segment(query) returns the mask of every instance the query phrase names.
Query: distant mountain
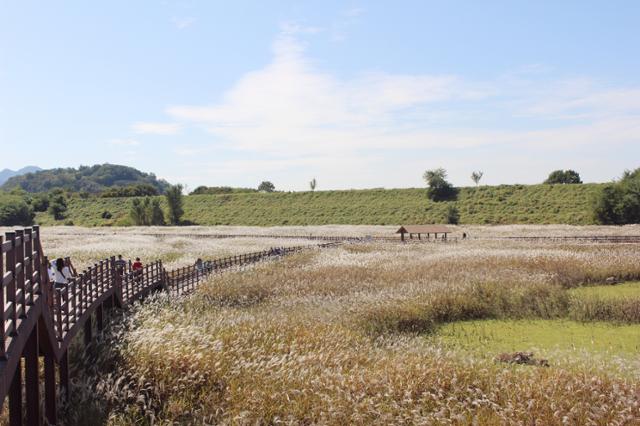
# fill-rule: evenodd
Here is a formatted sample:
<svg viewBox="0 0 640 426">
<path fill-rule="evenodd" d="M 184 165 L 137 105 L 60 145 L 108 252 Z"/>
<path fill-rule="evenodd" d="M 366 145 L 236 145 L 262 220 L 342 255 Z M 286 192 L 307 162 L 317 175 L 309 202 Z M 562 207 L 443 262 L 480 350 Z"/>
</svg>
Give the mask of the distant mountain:
<svg viewBox="0 0 640 426">
<path fill-rule="evenodd" d="M 29 192 L 46 192 L 56 187 L 75 192 L 99 193 L 108 188 L 117 187 L 123 187 L 146 184 L 152 186 L 160 192 L 164 192 L 169 185 L 166 181 L 159 179 L 152 173 L 145 173 L 131 167 L 119 165 L 103 164 L 91 166 L 81 166 L 77 169 L 73 168 L 60 168 L 38 171 L 9 178 L 0 188 L 5 190 L 9 190 L 17 187 Z"/>
<path fill-rule="evenodd" d="M 42 170 L 42 169 L 36 166 L 27 166 L 16 171 L 14 171 L 9 169 L 5 169 L 0 172 L 0 186 L 4 184 L 8 180 L 12 177 L 17 176 L 24 175 L 24 174 L 36 172 Z"/>
</svg>

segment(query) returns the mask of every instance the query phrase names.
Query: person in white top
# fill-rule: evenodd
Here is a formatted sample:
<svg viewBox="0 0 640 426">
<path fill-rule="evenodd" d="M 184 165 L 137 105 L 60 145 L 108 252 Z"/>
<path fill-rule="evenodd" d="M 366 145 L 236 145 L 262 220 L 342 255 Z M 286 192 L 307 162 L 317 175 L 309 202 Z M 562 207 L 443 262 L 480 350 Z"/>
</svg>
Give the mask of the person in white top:
<svg viewBox="0 0 640 426">
<path fill-rule="evenodd" d="M 54 288 L 59 289 L 64 288 L 68 283 L 68 279 L 72 277 L 69 267 L 65 266 L 65 262 L 62 258 L 58 258 L 53 269 L 53 274 L 54 278 L 53 280 L 54 284 Z"/>
</svg>

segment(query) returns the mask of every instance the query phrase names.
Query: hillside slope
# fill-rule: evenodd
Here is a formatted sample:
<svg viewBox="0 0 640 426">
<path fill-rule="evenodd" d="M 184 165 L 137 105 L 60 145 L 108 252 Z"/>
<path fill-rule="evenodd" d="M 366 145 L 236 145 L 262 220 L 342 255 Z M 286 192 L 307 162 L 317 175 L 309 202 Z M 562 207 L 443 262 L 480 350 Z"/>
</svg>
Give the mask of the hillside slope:
<svg viewBox="0 0 640 426">
<path fill-rule="evenodd" d="M 219 195 L 193 195 L 185 197 L 185 220 L 197 225 L 250 225 L 263 226 L 286 225 L 361 224 L 436 223 L 444 221 L 446 209 L 450 203 L 445 202 L 435 203 L 427 200 L 424 189 L 371 189 L 367 190 L 328 191 L 285 193 L 243 193 Z M 583 184 L 579 185 L 508 185 L 461 188 L 456 204 L 460 213 L 460 222 L 468 224 L 548 224 L 552 223 L 583 224 L 593 224 L 591 204 L 594 195 L 603 184 Z M 130 199 L 75 198 L 69 201 L 68 218 L 57 223 L 47 213 L 39 213 L 35 220 L 44 225 L 61 224 L 70 221 L 80 226 L 129 225 L 128 214 Z M 102 219 L 101 214 L 106 211 L 112 214 L 112 219 Z"/>
<path fill-rule="evenodd" d="M 142 172 L 132 167 L 109 164 L 89 166 L 81 166 L 77 169 L 73 168 L 61 168 L 42 170 L 11 177 L 2 186 L 2 190 L 10 190 L 14 188 L 20 188 L 27 192 L 46 192 L 54 188 L 61 188 L 69 191 L 78 192 L 85 191 L 91 193 L 98 193 L 110 187 L 121 187 L 139 184 L 151 185 L 162 193 L 169 185 L 166 181 L 156 178 L 155 174 Z"/>
</svg>

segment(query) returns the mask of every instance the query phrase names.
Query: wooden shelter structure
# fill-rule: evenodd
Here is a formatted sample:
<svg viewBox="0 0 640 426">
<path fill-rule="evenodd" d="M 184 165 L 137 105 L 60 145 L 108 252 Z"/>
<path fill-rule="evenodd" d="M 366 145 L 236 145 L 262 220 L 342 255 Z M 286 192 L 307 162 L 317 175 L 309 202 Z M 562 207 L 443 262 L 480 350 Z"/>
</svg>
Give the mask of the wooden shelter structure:
<svg viewBox="0 0 640 426">
<path fill-rule="evenodd" d="M 447 234 L 452 232 L 448 227 L 441 225 L 403 225 L 395 232 L 401 234 L 401 240 L 405 242 L 405 234 L 409 234 L 409 238 L 412 239 L 415 233 L 420 240 L 422 235 L 426 235 L 429 240 L 432 234 L 434 234 L 434 238 L 438 239 L 438 234 L 442 234 L 444 239 L 447 239 Z"/>
</svg>

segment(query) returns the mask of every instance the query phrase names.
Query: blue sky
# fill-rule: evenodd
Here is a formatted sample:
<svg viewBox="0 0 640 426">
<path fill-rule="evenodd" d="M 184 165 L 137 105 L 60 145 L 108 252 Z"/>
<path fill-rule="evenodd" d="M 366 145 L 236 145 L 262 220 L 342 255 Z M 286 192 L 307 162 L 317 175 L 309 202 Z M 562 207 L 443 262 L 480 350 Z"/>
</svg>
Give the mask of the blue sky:
<svg viewBox="0 0 640 426">
<path fill-rule="evenodd" d="M 303 191 L 314 176 L 320 189 L 422 186 L 421 174 L 428 168 L 445 167 L 455 185 L 469 185 L 472 170 L 484 171 L 483 184 L 541 182 L 552 169 L 575 168 L 586 181 L 609 181 L 626 169 L 640 167 L 640 1 L 383 1 L 355 2 L 317 1 L 108 1 L 15 2 L 2 0 L 0 6 L 0 169 L 34 164 L 45 168 L 107 162 L 130 165 L 193 188 L 198 185 L 256 186 L 261 180 L 272 180 L 279 189 Z"/>
</svg>

